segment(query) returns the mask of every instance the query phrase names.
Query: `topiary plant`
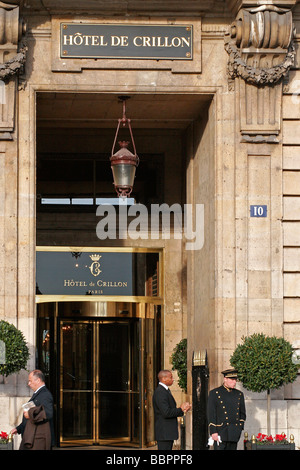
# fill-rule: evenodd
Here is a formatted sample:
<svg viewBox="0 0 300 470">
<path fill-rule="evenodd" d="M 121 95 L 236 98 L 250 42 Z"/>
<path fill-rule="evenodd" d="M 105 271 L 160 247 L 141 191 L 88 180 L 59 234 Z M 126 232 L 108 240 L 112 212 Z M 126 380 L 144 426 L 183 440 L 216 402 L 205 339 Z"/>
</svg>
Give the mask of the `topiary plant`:
<svg viewBox="0 0 300 470">
<path fill-rule="evenodd" d="M 178 376 L 179 377 L 178 384 L 180 388 L 187 392 L 187 339 L 182 339 L 176 346 L 173 351 L 171 358 L 172 370 L 177 370 Z"/>
<path fill-rule="evenodd" d="M 0 374 L 6 377 L 14 373 L 18 372 L 22 369 L 26 369 L 26 365 L 28 360 L 30 356 L 28 348 L 22 332 L 13 325 L 7 322 L 2 320 L 0 323 L 0 341 L 4 342 L 5 348 L 5 359 L 0 365 Z"/>
<path fill-rule="evenodd" d="M 230 359 L 231 365 L 238 370 L 238 378 L 246 389 L 255 392 L 267 391 L 268 404 L 267 411 L 268 434 L 270 434 L 270 390 L 279 388 L 283 385 L 292 382 L 296 379 L 298 371 L 298 366 L 292 362 L 293 349 L 291 344 L 282 338 L 264 336 L 264 334 L 253 334 L 252 336 L 246 337 L 242 337 L 243 344 L 238 345 Z"/>
</svg>

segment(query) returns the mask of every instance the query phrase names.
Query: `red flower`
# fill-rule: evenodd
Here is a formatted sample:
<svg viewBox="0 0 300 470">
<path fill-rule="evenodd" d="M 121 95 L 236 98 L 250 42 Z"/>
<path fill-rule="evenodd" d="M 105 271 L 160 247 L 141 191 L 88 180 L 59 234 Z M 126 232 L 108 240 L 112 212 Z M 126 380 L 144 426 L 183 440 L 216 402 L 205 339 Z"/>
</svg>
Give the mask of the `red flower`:
<svg viewBox="0 0 300 470">
<path fill-rule="evenodd" d="M 274 439 L 272 435 L 269 436 L 265 434 L 260 433 L 256 436 L 256 440 L 261 443 L 272 442 L 272 443 L 281 442 L 287 442 L 287 439 L 285 433 L 277 434 L 276 435 Z"/>
<path fill-rule="evenodd" d="M 286 440 L 286 436 L 283 432 L 282 434 L 276 434 L 275 439 L 277 441 L 284 441 Z"/>
<path fill-rule="evenodd" d="M 0 431 L 0 441 L 4 441 L 7 442 L 8 440 L 8 435 L 7 433 L 2 431 L 1 433 Z"/>
<path fill-rule="evenodd" d="M 260 441 L 264 441 L 267 437 L 267 435 L 260 433 L 258 433 L 258 435 L 256 437 L 257 440 Z"/>
</svg>

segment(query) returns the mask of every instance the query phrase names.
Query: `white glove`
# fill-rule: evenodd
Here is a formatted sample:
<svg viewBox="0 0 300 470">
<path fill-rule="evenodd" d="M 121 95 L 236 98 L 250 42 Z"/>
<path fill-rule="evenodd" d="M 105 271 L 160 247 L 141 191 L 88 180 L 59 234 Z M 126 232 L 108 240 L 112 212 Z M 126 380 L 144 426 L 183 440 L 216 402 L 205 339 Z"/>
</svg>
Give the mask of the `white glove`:
<svg viewBox="0 0 300 470">
<path fill-rule="evenodd" d="M 213 445 L 215 441 L 213 440 L 211 436 L 210 436 L 208 441 L 208 445 L 211 446 Z M 222 442 L 220 436 L 218 436 L 217 445 Z"/>
</svg>

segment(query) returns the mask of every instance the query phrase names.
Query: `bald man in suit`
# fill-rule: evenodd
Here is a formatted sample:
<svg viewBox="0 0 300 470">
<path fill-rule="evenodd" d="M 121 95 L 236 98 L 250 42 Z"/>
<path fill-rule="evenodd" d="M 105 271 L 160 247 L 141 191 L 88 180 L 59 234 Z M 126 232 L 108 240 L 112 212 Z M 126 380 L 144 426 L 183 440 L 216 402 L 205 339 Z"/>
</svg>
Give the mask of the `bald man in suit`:
<svg viewBox="0 0 300 470">
<path fill-rule="evenodd" d="M 50 432 L 50 442 L 46 449 L 36 449 L 39 450 L 50 450 L 55 443 L 53 421 L 53 398 L 51 392 L 47 388 L 45 384 L 45 378 L 43 372 L 39 370 L 34 370 L 29 373 L 28 380 L 28 385 L 32 390 L 34 392 L 32 396 L 29 401 L 33 401 L 35 406 L 38 407 L 43 406 L 46 418 L 45 418 L 44 422 L 48 424 Z M 11 430 L 11 434 L 17 434 L 17 433 L 22 435 L 22 440 L 20 448 L 23 450 L 23 439 L 26 427 L 30 418 L 28 411 L 24 411 L 22 422 L 15 428 Z M 41 429 L 41 422 L 39 426 Z"/>
<path fill-rule="evenodd" d="M 158 450 L 172 450 L 173 445 L 173 441 L 178 439 L 178 425 L 177 418 L 183 416 L 185 412 L 189 411 L 191 409 L 191 405 L 186 402 L 179 407 L 177 407 L 175 400 L 170 391 L 169 387 L 173 384 L 174 380 L 171 371 L 167 370 L 161 370 L 158 375 L 159 383 L 153 395 L 153 402 L 155 422 L 155 437 L 157 441 Z"/>
</svg>

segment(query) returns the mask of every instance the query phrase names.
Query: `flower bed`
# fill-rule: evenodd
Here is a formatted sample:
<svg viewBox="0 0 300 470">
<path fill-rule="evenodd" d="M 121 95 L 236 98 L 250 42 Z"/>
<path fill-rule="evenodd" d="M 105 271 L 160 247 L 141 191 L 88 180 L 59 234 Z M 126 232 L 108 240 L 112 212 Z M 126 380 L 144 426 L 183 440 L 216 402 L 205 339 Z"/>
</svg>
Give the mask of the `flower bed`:
<svg viewBox="0 0 300 470">
<path fill-rule="evenodd" d="M 275 436 L 259 433 L 256 437 L 252 437 L 251 441 L 246 440 L 244 445 L 245 450 L 295 450 L 295 445 L 294 440 L 292 435 L 289 443 L 285 433 L 277 434 Z"/>
</svg>

